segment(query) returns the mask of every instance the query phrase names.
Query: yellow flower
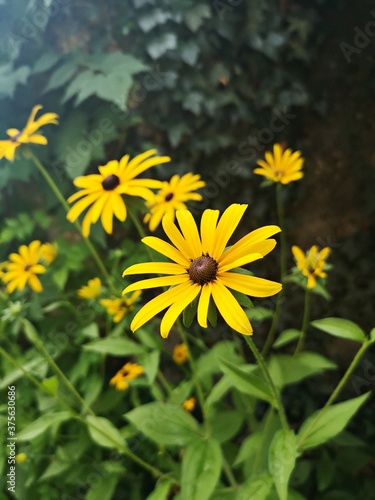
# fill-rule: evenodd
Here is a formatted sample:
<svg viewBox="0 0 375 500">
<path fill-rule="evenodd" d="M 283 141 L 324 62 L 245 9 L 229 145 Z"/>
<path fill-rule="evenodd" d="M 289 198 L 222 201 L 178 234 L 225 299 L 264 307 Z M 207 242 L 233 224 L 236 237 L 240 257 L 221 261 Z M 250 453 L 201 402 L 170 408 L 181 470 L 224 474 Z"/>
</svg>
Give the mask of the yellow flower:
<svg viewBox="0 0 375 500">
<path fill-rule="evenodd" d="M 109 383 L 113 386 L 118 390 L 126 390 L 129 386 L 128 382 L 140 376 L 144 373 L 143 367 L 136 363 L 126 363 L 116 374 L 114 377 L 112 377 Z"/>
<path fill-rule="evenodd" d="M 42 286 L 36 274 L 42 274 L 46 272 L 45 266 L 41 265 L 40 262 L 43 258 L 41 250 L 42 245 L 40 241 L 36 240 L 27 245 L 20 246 L 17 253 L 12 253 L 9 257 L 9 262 L 7 263 L 6 270 L 2 276 L 2 281 L 7 284 L 7 290 L 10 294 L 16 289 L 21 291 L 28 285 L 34 291 L 38 293 L 43 290 Z"/>
<path fill-rule="evenodd" d="M 186 344 L 182 343 L 175 346 L 173 352 L 173 358 L 176 363 L 181 364 L 185 363 L 187 361 L 188 357 L 188 350 Z"/>
<path fill-rule="evenodd" d="M 279 182 L 285 184 L 301 179 L 304 175 L 302 171 L 304 160 L 301 156 L 301 152 L 299 151 L 292 152 L 291 148 L 284 151 L 280 144 L 275 144 L 273 148 L 273 155 L 270 151 L 265 153 L 265 160 L 260 160 L 256 163 L 262 168 L 257 168 L 252 172 L 263 176 L 275 182 Z"/>
<path fill-rule="evenodd" d="M 33 108 L 29 118 L 25 127 L 22 131 L 14 128 L 8 129 L 6 132 L 11 139 L 0 141 L 0 159 L 4 157 L 10 161 L 14 161 L 15 151 L 20 145 L 30 143 L 45 145 L 47 144 L 47 139 L 43 135 L 34 133 L 44 125 L 51 124 L 58 125 L 58 115 L 55 113 L 47 113 L 42 115 L 35 121 L 35 117 L 37 113 L 43 107 L 40 105 L 33 106 Z"/>
<path fill-rule="evenodd" d="M 282 287 L 279 283 L 230 271 L 261 258 L 268 254 L 276 246 L 276 241 L 266 239 L 280 231 L 278 226 L 267 226 L 253 231 L 242 238 L 230 248 L 226 248 L 228 241 L 241 220 L 247 205 L 233 204 L 225 210 L 218 223 L 219 210 L 205 210 L 202 216 L 200 228 L 200 236 L 192 214 L 187 210 L 177 210 L 176 215 L 181 231 L 176 226 L 169 215 L 164 216 L 162 222 L 164 230 L 174 246 L 158 238 L 150 236 L 142 239 L 145 244 L 174 261 L 136 264 L 125 270 L 123 275 L 156 273 L 170 275 L 140 281 L 125 288 L 123 294 L 136 290 L 158 287 L 172 287 L 144 305 L 135 316 L 130 326 L 133 332 L 161 311 L 168 308 L 161 322 L 160 333 L 165 339 L 178 317 L 187 306 L 199 295 L 197 310 L 197 319 L 200 326 L 207 328 L 208 311 L 211 295 L 223 318 L 230 327 L 245 335 L 252 335 L 252 328 L 248 318 L 233 295 L 227 288 L 256 297 L 266 297 L 278 293 Z"/>
<path fill-rule="evenodd" d="M 16 463 L 20 463 L 18 464 L 25 463 L 27 460 L 27 454 L 23 452 L 21 453 L 16 454 L 14 458 L 15 458 Z"/>
<path fill-rule="evenodd" d="M 85 299 L 94 299 L 99 295 L 101 288 L 101 282 L 100 278 L 96 277 L 88 281 L 88 284 L 81 287 L 77 292 L 77 294 L 80 298 Z"/>
<path fill-rule="evenodd" d="M 326 260 L 331 252 L 330 248 L 326 247 L 319 251 L 317 245 L 314 245 L 308 250 L 306 254 L 297 246 L 292 246 L 292 251 L 298 268 L 305 277 L 307 277 L 307 288 L 311 289 L 315 287 L 317 283 L 316 277 L 326 278 L 327 273 L 323 271 L 326 264 Z"/>
<path fill-rule="evenodd" d="M 196 402 L 196 398 L 194 397 L 192 397 L 184 401 L 183 405 L 182 405 L 185 410 L 189 412 L 193 412 L 195 408 Z"/>
<path fill-rule="evenodd" d="M 100 300 L 100 303 L 106 308 L 108 313 L 113 317 L 113 321 L 116 323 L 120 322 L 127 313 L 133 310 L 133 304 L 142 292 L 140 291 L 135 291 L 130 298 L 124 298 L 126 297 L 121 298 L 105 299 Z"/>
<path fill-rule="evenodd" d="M 195 175 L 189 172 L 183 176 L 175 175 L 171 178 L 169 182 L 164 181 L 160 190 L 154 195 L 152 199 L 146 202 L 149 212 L 144 218 L 144 222 L 149 224 L 150 231 L 154 231 L 159 225 L 164 215 L 169 214 L 174 220 L 175 211 L 179 209 L 186 209 L 185 201 L 191 200 L 198 201 L 202 200 L 202 196 L 194 191 L 205 186 L 206 183 L 200 179 L 200 175 Z"/>
<path fill-rule="evenodd" d="M 91 224 L 96 223 L 100 217 L 104 229 L 109 235 L 113 231 L 113 216 L 123 222 L 127 216 L 127 210 L 122 195 L 137 196 L 147 200 L 152 198 L 154 194 L 150 189 L 158 189 L 161 185 L 161 181 L 136 177 L 149 168 L 170 161 L 168 156 L 153 156 L 157 150 L 149 150 L 129 160 L 129 155 L 125 155 L 120 161 L 112 160 L 105 165 L 98 167 L 100 173 L 77 177 L 74 181 L 74 185 L 82 189 L 68 198 L 68 203 L 77 202 L 68 212 L 67 219 L 71 222 L 75 222 L 82 212 L 91 205 L 83 219 L 82 232 L 85 237 L 89 236 Z"/>
<path fill-rule="evenodd" d="M 56 258 L 58 253 L 58 246 L 56 242 L 52 243 L 45 243 L 41 245 L 41 256 L 43 261 L 48 265 L 52 263 Z"/>
<path fill-rule="evenodd" d="M 5 271 L 9 263 L 10 262 L 7 261 L 0 263 L 0 280 L 1 280 L 5 273 Z"/>
</svg>

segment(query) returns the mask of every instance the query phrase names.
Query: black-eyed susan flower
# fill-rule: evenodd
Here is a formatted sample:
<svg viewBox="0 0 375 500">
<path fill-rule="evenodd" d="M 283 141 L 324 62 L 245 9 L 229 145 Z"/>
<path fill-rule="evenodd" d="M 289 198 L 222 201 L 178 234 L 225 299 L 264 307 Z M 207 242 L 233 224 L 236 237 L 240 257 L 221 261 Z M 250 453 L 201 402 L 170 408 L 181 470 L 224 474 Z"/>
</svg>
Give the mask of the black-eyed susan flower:
<svg viewBox="0 0 375 500">
<path fill-rule="evenodd" d="M 113 316 L 113 321 L 116 323 L 120 322 L 127 313 L 133 310 L 134 303 L 141 293 L 141 291 L 137 291 L 132 294 L 132 296 L 128 298 L 124 297 L 120 298 L 104 299 L 100 300 L 101 305 L 106 308 L 109 315 Z"/>
<path fill-rule="evenodd" d="M 10 254 L 9 259 L 7 263 L 6 270 L 3 274 L 1 279 L 7 286 L 7 292 L 12 293 L 15 289 L 22 291 L 27 285 L 34 291 L 38 293 L 44 289 L 37 275 L 42 274 L 46 272 L 46 267 L 41 264 L 43 257 L 41 250 L 42 245 L 39 240 L 35 240 L 28 245 L 21 245 L 18 250 L 18 253 L 14 253 Z"/>
<path fill-rule="evenodd" d="M 82 286 L 77 292 L 77 294 L 80 298 L 85 299 L 95 299 L 100 293 L 102 284 L 100 278 L 96 277 L 88 281 L 87 285 Z"/>
<path fill-rule="evenodd" d="M 189 398 L 183 402 L 182 406 L 185 410 L 189 412 L 193 412 L 195 408 L 196 404 L 196 398 L 194 397 L 190 397 L 192 398 Z"/>
<path fill-rule="evenodd" d="M 205 186 L 205 182 L 201 180 L 200 175 L 188 173 L 181 177 L 177 174 L 172 177 L 169 182 L 164 181 L 160 190 L 154 195 L 152 199 L 145 203 L 149 211 L 144 218 L 144 222 L 149 224 L 150 231 L 154 231 L 159 225 L 164 215 L 169 214 L 174 220 L 175 211 L 179 209 L 187 209 L 185 202 L 190 200 L 194 201 L 198 201 L 202 200 L 202 196 L 195 191 Z"/>
<path fill-rule="evenodd" d="M 136 177 L 146 170 L 154 166 L 171 161 L 169 156 L 154 156 L 157 150 L 149 150 L 129 160 L 129 155 L 125 155 L 120 161 L 113 160 L 102 166 L 98 166 L 99 174 L 93 174 L 76 178 L 73 184 L 82 189 L 68 198 L 69 203 L 76 202 L 67 215 L 67 219 L 73 223 L 88 208 L 83 220 L 82 231 L 84 236 L 89 237 L 91 224 L 96 223 L 100 217 L 104 229 L 109 235 L 113 231 L 113 216 L 123 222 L 127 216 L 127 209 L 122 195 L 135 196 L 148 200 L 152 198 L 154 194 L 151 190 L 161 188 L 161 181 Z"/>
<path fill-rule="evenodd" d="M 109 383 L 113 386 L 118 390 L 126 390 L 129 386 L 128 382 L 140 376 L 144 373 L 143 367 L 136 363 L 132 363 L 128 362 L 112 377 Z"/>
<path fill-rule="evenodd" d="M 24 129 L 20 130 L 15 128 L 11 128 L 6 131 L 10 139 L 0 141 L 0 159 L 4 157 L 10 161 L 14 160 L 16 149 L 23 144 L 31 143 L 45 145 L 48 143 L 45 136 L 35 133 L 43 126 L 49 124 L 58 124 L 58 115 L 55 113 L 45 113 L 35 120 L 37 112 L 42 109 L 41 105 L 34 106 Z"/>
<path fill-rule="evenodd" d="M 41 245 L 41 257 L 44 262 L 48 265 L 49 265 L 56 259 L 58 252 L 58 246 L 56 242 L 52 243 L 45 243 Z"/>
<path fill-rule="evenodd" d="M 188 358 L 188 350 L 186 344 L 182 343 L 177 345 L 176 345 L 173 350 L 173 354 L 172 356 L 175 362 L 179 364 L 182 364 L 186 362 Z"/>
<path fill-rule="evenodd" d="M 272 181 L 281 183 L 282 184 L 286 184 L 301 179 L 304 175 L 302 171 L 304 160 L 299 150 L 294 152 L 290 149 L 283 150 L 281 144 L 275 144 L 273 148 L 273 153 L 269 152 L 265 152 L 265 160 L 260 160 L 256 163 L 262 168 L 255 168 L 253 172 L 256 174 L 261 175 Z"/>
<path fill-rule="evenodd" d="M 308 250 L 306 254 L 297 246 L 292 246 L 292 252 L 295 259 L 297 267 L 300 271 L 307 279 L 307 288 L 311 289 L 315 287 L 317 283 L 317 277 L 326 278 L 327 274 L 324 270 L 326 265 L 326 261 L 331 251 L 330 247 L 326 247 L 319 251 L 318 245 L 314 245 Z"/>
<path fill-rule="evenodd" d="M 211 296 L 220 313 L 228 325 L 235 330 L 246 335 L 252 335 L 252 328 L 248 318 L 236 299 L 229 289 L 256 297 L 267 297 L 277 293 L 282 289 L 282 284 L 264 279 L 234 272 L 236 268 L 264 257 L 276 246 L 276 240 L 267 238 L 281 231 L 278 226 L 266 226 L 253 231 L 242 238 L 230 248 L 226 248 L 228 242 L 248 205 L 233 204 L 226 209 L 219 220 L 219 210 L 205 210 L 201 218 L 200 235 L 192 215 L 188 210 L 178 210 L 175 214 L 181 230 L 179 230 L 169 215 L 164 216 L 162 222 L 163 228 L 173 245 L 153 236 L 142 238 L 143 243 L 171 259 L 174 262 L 163 262 L 135 264 L 124 271 L 123 275 L 155 273 L 169 275 L 143 280 L 126 287 L 123 294 L 137 290 L 158 287 L 171 287 L 143 306 L 135 316 L 130 326 L 133 332 L 161 311 L 168 308 L 161 322 L 160 330 L 162 337 L 166 338 L 179 315 L 198 295 L 197 319 L 200 326 L 207 328 L 208 310 Z"/>
</svg>

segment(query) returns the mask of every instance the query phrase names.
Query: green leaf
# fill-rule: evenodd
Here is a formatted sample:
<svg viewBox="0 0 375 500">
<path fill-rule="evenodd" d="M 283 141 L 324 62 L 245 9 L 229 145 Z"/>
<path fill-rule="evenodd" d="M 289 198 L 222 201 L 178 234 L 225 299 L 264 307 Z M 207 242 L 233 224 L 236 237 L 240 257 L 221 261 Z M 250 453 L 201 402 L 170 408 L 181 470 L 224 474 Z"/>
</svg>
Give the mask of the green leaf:
<svg viewBox="0 0 375 500">
<path fill-rule="evenodd" d="M 246 308 L 252 308 L 254 307 L 252 302 L 247 295 L 244 294 L 236 291 L 235 290 L 231 290 L 231 292 L 232 294 L 240 305 Z"/>
<path fill-rule="evenodd" d="M 57 377 L 58 376 L 53 376 L 43 380 L 42 385 L 47 391 L 48 389 L 49 394 L 54 395 L 56 394 L 59 386 L 59 381 Z"/>
<path fill-rule="evenodd" d="M 106 338 L 92 341 L 92 342 L 83 345 L 84 349 L 105 354 L 109 354 L 115 356 L 122 356 L 137 355 L 145 353 L 143 347 L 128 339 L 120 337 L 108 337 Z"/>
<path fill-rule="evenodd" d="M 315 447 L 327 441 L 342 431 L 354 415 L 369 397 L 371 393 L 369 392 L 356 398 L 331 406 L 326 410 L 319 410 L 315 412 L 304 422 L 299 431 L 298 436 L 298 450 L 301 451 Z M 312 425 L 315 421 L 316 419 L 316 424 Z"/>
<path fill-rule="evenodd" d="M 152 384 L 154 381 L 158 371 L 159 367 L 160 356 L 160 352 L 156 350 L 148 353 L 143 353 L 139 358 L 139 362 L 143 368 L 149 383 Z"/>
<path fill-rule="evenodd" d="M 183 312 L 183 323 L 186 328 L 190 327 L 195 317 L 197 312 L 198 302 L 198 298 L 197 298 L 185 308 Z"/>
<path fill-rule="evenodd" d="M 168 500 L 169 496 L 169 492 L 173 483 L 174 482 L 168 479 L 162 479 L 160 480 L 159 480 L 155 488 L 151 494 L 147 496 L 146 500 Z"/>
<path fill-rule="evenodd" d="M 182 462 L 181 481 L 181 500 L 208 500 L 210 497 L 219 479 L 222 465 L 222 452 L 219 444 L 214 438 L 196 440 L 189 445 L 185 451 Z"/>
<path fill-rule="evenodd" d="M 205 18 L 209 18 L 211 14 L 209 6 L 201 4 L 193 7 L 185 14 L 184 18 L 186 26 L 193 32 L 196 32 L 203 23 Z"/>
<path fill-rule="evenodd" d="M 248 316 L 251 321 L 258 322 L 263 321 L 272 317 L 273 313 L 274 312 L 270 309 L 262 307 L 255 307 L 251 309 L 246 311 L 247 316 Z"/>
<path fill-rule="evenodd" d="M 161 57 L 166 51 L 175 49 L 177 46 L 177 36 L 173 33 L 164 33 L 163 35 L 149 43 L 146 48 L 147 52 L 151 57 L 151 58 L 155 60 Z"/>
<path fill-rule="evenodd" d="M 103 417 L 99 417 L 91 415 L 87 415 L 86 420 L 91 438 L 98 444 L 103 447 L 107 448 L 116 449 L 121 451 L 127 446 L 119 430 L 113 425 L 111 421 Z"/>
<path fill-rule="evenodd" d="M 220 365 L 222 370 L 231 380 L 234 387 L 240 391 L 270 403 L 271 405 L 275 406 L 276 402 L 271 389 L 265 380 L 247 370 L 255 371 L 258 368 L 254 365 L 248 365 L 240 367 L 223 359 L 220 359 Z"/>
<path fill-rule="evenodd" d="M 375 341 L 375 328 L 373 328 L 370 332 L 370 337 L 372 341 Z"/>
<path fill-rule="evenodd" d="M 72 418 L 71 412 L 66 411 L 60 411 L 62 412 L 47 413 L 38 418 L 22 430 L 17 434 L 17 441 L 30 441 L 34 439 L 48 430 L 51 426 L 59 424 Z"/>
<path fill-rule="evenodd" d="M 208 419 L 210 423 L 210 427 L 213 437 L 215 438 L 221 443 L 228 441 L 236 435 L 239 431 L 242 425 L 244 417 L 242 413 L 238 411 L 232 410 L 224 410 L 221 408 L 219 409 L 211 410 L 208 415 Z"/>
<path fill-rule="evenodd" d="M 198 423 L 190 414 L 178 406 L 168 403 L 155 402 L 137 407 L 124 415 L 137 429 L 151 439 L 160 444 L 184 446 L 200 435 Z"/>
<path fill-rule="evenodd" d="M 12 64 L 4 64 L 0 66 L 0 95 L 3 94 L 7 96 L 12 97 L 18 84 L 25 85 L 28 79 L 30 72 L 30 68 L 27 66 L 20 66 L 16 69 L 12 68 Z"/>
<path fill-rule="evenodd" d="M 210 299 L 208 310 L 208 320 L 212 327 L 215 328 L 217 325 L 217 308 L 211 296 Z"/>
<path fill-rule="evenodd" d="M 336 364 L 317 353 L 311 352 L 302 352 L 295 356 L 284 354 L 280 354 L 272 355 L 269 362 L 269 370 L 276 385 L 281 388 L 286 385 L 298 382 L 310 376 L 316 375 L 328 369 L 336 369 Z"/>
<path fill-rule="evenodd" d="M 270 446 L 268 458 L 270 472 L 273 478 L 280 500 L 288 500 L 288 482 L 295 465 L 296 459 L 298 455 L 296 446 L 297 442 L 296 436 L 292 430 L 285 431 L 283 430 L 278 430 L 275 434 Z"/>
<path fill-rule="evenodd" d="M 278 349 L 284 346 L 293 341 L 298 339 L 301 334 L 301 331 L 296 329 L 288 329 L 284 331 L 283 331 L 276 340 L 273 344 L 272 348 Z"/>
<path fill-rule="evenodd" d="M 338 337 L 355 341 L 362 343 L 366 342 L 366 337 L 365 333 L 359 326 L 352 322 L 348 320 L 344 319 L 331 317 L 332 318 L 326 318 L 319 320 L 311 321 L 311 325 L 331 335 Z"/>
<path fill-rule="evenodd" d="M 85 500 L 112 500 L 117 484 L 119 481 L 119 476 L 112 474 L 108 476 L 100 476 L 100 480 L 93 482 L 92 486 L 85 495 Z"/>
<path fill-rule="evenodd" d="M 240 486 L 237 493 L 236 500 L 248 500 L 252 499 L 257 500 L 267 500 L 269 494 L 272 488 L 273 484 L 273 480 L 271 475 L 267 473 L 263 473 L 252 477 Z"/>
</svg>

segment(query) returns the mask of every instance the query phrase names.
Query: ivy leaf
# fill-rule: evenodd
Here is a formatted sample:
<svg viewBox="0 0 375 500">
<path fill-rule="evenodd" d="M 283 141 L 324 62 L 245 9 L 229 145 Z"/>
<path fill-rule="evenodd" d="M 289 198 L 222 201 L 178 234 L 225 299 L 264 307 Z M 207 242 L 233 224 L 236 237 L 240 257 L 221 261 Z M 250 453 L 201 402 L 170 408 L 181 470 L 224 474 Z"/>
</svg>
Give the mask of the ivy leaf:
<svg viewBox="0 0 375 500">
<path fill-rule="evenodd" d="M 184 18 L 186 26 L 193 32 L 197 31 L 203 23 L 205 19 L 209 18 L 211 14 L 209 6 L 201 4 L 202 5 L 196 5 L 185 14 Z"/>
<path fill-rule="evenodd" d="M 10 97 L 13 97 L 16 88 L 18 84 L 25 85 L 29 76 L 30 72 L 30 68 L 27 66 L 21 66 L 16 69 L 14 69 L 12 64 L 4 64 L 0 66 L 0 96 L 3 95 Z"/>
<path fill-rule="evenodd" d="M 165 34 L 149 43 L 146 48 L 147 51 L 151 58 L 155 60 L 160 58 L 163 54 L 169 50 L 174 50 L 177 46 L 177 36 L 173 33 L 165 33 Z"/>
</svg>

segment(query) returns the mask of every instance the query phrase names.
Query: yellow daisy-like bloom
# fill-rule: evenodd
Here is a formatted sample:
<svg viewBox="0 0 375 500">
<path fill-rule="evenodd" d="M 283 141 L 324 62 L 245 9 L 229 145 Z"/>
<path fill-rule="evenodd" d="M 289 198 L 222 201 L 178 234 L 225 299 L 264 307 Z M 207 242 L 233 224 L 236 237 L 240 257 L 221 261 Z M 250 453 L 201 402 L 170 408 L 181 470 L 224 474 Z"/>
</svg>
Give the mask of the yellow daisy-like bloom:
<svg viewBox="0 0 375 500">
<path fill-rule="evenodd" d="M 147 200 L 151 199 L 155 194 L 150 190 L 161 188 L 161 181 L 136 177 L 151 167 L 171 161 L 169 156 L 153 156 L 157 151 L 153 149 L 138 155 L 129 161 L 129 155 L 125 155 L 120 161 L 112 160 L 105 165 L 97 167 L 100 173 L 77 177 L 74 181 L 74 185 L 82 189 L 68 198 L 69 203 L 77 201 L 67 214 L 67 219 L 71 222 L 75 222 L 82 212 L 89 208 L 83 220 L 82 231 L 85 237 L 89 236 L 91 224 L 96 223 L 100 216 L 104 230 L 110 235 L 113 230 L 113 216 L 123 222 L 127 216 L 127 210 L 122 195 L 137 196 Z"/>
<path fill-rule="evenodd" d="M 56 242 L 52 243 L 45 243 L 41 245 L 41 256 L 43 261 L 48 265 L 52 263 L 56 258 L 58 253 L 58 246 Z"/>
<path fill-rule="evenodd" d="M 129 386 L 128 382 L 140 376 L 144 373 L 143 367 L 136 363 L 126 363 L 116 374 L 114 377 L 112 377 L 109 383 L 113 386 L 118 390 L 126 390 Z"/>
<path fill-rule="evenodd" d="M 169 214 L 174 220 L 175 211 L 179 209 L 187 209 L 185 202 L 191 200 L 198 201 L 202 200 L 202 196 L 194 191 L 205 186 L 205 182 L 201 180 L 200 175 L 196 175 L 188 173 L 183 176 L 175 175 L 171 178 L 169 182 L 165 181 L 162 184 L 162 188 L 156 193 L 152 199 L 146 202 L 149 212 L 144 218 L 144 223 L 149 223 L 149 227 L 150 231 L 154 231 L 159 225 L 164 215 Z"/>
<path fill-rule="evenodd" d="M 188 399 L 184 401 L 184 402 L 182 405 L 185 410 L 189 412 L 193 412 L 195 408 L 196 404 L 196 398 L 194 397 L 192 397 Z"/>
<path fill-rule="evenodd" d="M 257 168 L 252 171 L 256 174 L 261 175 L 275 182 L 279 182 L 282 184 L 286 184 L 301 179 L 304 175 L 302 171 L 304 160 L 299 150 L 294 152 L 290 149 L 283 150 L 281 144 L 275 144 L 273 148 L 273 155 L 270 151 L 265 153 L 265 160 L 260 160 L 256 163 L 262 168 Z"/>
<path fill-rule="evenodd" d="M 169 214 L 163 217 L 162 224 L 165 232 L 174 246 L 158 238 L 150 236 L 142 239 L 145 244 L 174 261 L 136 264 L 125 270 L 123 275 L 156 273 L 170 275 L 140 281 L 125 288 L 123 294 L 136 290 L 165 286 L 170 288 L 144 305 L 135 316 L 130 326 L 133 332 L 161 311 L 168 308 L 161 322 L 160 333 L 165 339 L 178 317 L 187 306 L 199 295 L 197 310 L 197 319 L 200 326 L 207 328 L 208 311 L 211 295 L 223 318 L 230 327 L 245 335 L 252 335 L 252 328 L 248 318 L 235 298 L 228 288 L 256 297 L 267 297 L 278 293 L 283 286 L 279 283 L 235 272 L 234 269 L 264 257 L 275 247 L 277 241 L 266 239 L 280 231 L 279 226 L 266 226 L 251 232 L 242 238 L 230 248 L 226 248 L 228 241 L 241 220 L 247 205 L 233 204 L 226 209 L 219 220 L 219 210 L 205 210 L 202 216 L 199 233 L 192 215 L 188 210 L 177 210 L 176 215 L 181 231 L 176 226 Z"/>
<path fill-rule="evenodd" d="M 0 264 L 0 279 L 2 279 L 3 275 L 4 277 L 5 271 L 6 269 L 9 263 L 10 262 L 6 261 L 1 263 Z"/>
<path fill-rule="evenodd" d="M 308 250 L 306 254 L 297 246 L 292 246 L 292 251 L 298 268 L 307 279 L 307 288 L 311 289 L 315 287 L 317 283 L 316 277 L 326 278 L 327 274 L 324 270 L 326 263 L 326 261 L 331 251 L 330 247 L 326 247 L 319 251 L 318 246 L 314 245 Z"/>
<path fill-rule="evenodd" d="M 185 363 L 187 361 L 189 354 L 188 355 L 188 350 L 186 344 L 182 343 L 175 346 L 173 352 L 173 358 L 176 363 L 181 364 Z"/>
<path fill-rule="evenodd" d="M 96 277 L 88 281 L 87 285 L 82 286 L 77 292 L 77 294 L 80 298 L 85 299 L 94 299 L 100 294 L 101 286 L 101 282 L 100 278 Z"/>
<path fill-rule="evenodd" d="M 127 313 L 133 310 L 133 305 L 134 303 L 141 293 L 141 291 L 134 292 L 130 298 L 121 297 L 123 298 L 104 299 L 100 300 L 101 305 L 102 305 L 106 308 L 108 313 L 113 317 L 113 321 L 116 323 L 120 322 Z"/>
<path fill-rule="evenodd" d="M 48 143 L 47 139 L 43 135 L 34 133 L 40 128 L 45 125 L 50 124 L 58 125 L 58 115 L 55 113 L 47 113 L 42 115 L 35 121 L 35 117 L 38 111 L 42 109 L 42 105 L 35 105 L 33 108 L 29 118 L 25 127 L 22 131 L 15 128 L 8 129 L 6 132 L 11 139 L 0 141 L 0 159 L 4 157 L 10 161 L 14 160 L 16 149 L 23 144 L 31 143 L 45 145 Z"/>
<path fill-rule="evenodd" d="M 43 257 L 41 249 L 42 245 L 40 241 L 36 240 L 27 245 L 23 245 L 19 247 L 18 252 L 10 254 L 6 269 L 1 278 L 3 282 L 7 284 L 7 291 L 10 293 L 17 289 L 21 291 L 28 285 L 32 290 L 38 293 L 43 290 L 41 283 L 36 275 L 46 273 L 46 267 L 40 264 L 43 259 Z"/>
</svg>

